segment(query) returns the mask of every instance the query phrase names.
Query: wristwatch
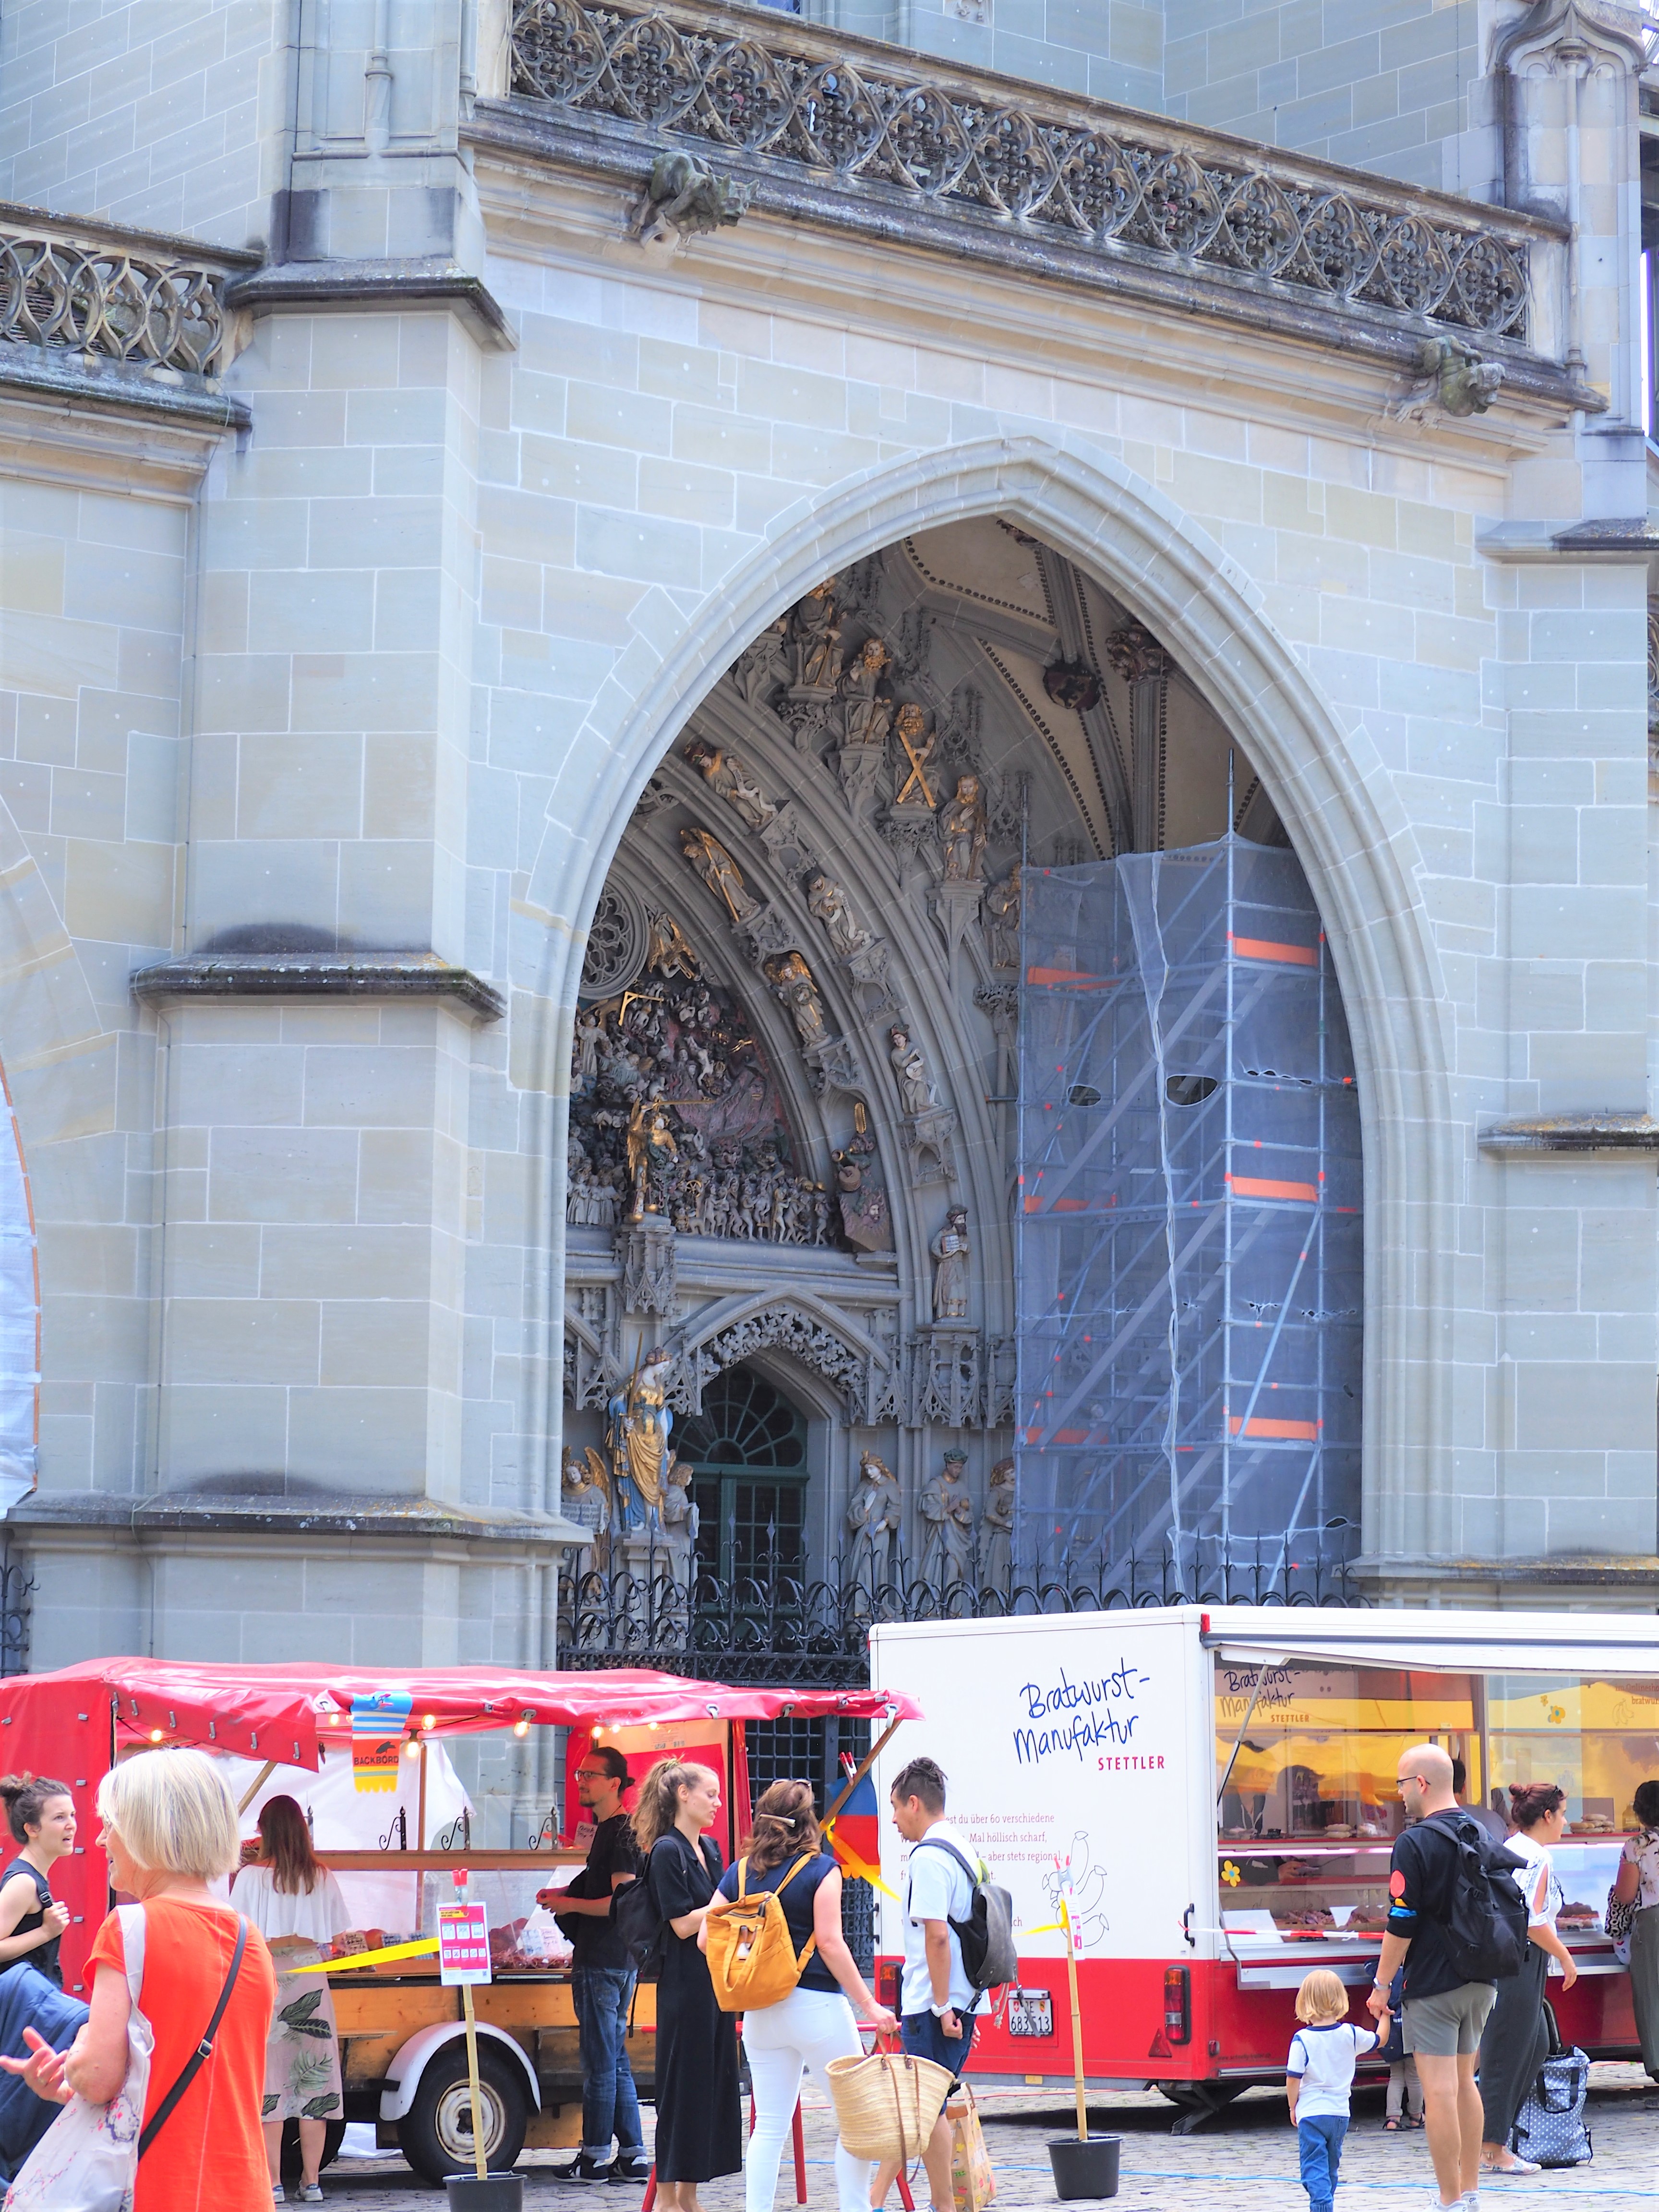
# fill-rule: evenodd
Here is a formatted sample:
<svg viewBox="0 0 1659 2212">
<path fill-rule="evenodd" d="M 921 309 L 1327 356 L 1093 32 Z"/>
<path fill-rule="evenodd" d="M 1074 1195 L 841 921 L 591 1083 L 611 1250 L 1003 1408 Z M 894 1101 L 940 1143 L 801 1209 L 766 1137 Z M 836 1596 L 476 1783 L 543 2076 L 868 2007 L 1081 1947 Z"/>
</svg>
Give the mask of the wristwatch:
<svg viewBox="0 0 1659 2212">
<path fill-rule="evenodd" d="M 929 2008 L 935 2017 L 942 2019 L 945 2013 L 955 2010 L 956 2007 L 950 2000 L 941 2002 L 933 2002 Z"/>
</svg>

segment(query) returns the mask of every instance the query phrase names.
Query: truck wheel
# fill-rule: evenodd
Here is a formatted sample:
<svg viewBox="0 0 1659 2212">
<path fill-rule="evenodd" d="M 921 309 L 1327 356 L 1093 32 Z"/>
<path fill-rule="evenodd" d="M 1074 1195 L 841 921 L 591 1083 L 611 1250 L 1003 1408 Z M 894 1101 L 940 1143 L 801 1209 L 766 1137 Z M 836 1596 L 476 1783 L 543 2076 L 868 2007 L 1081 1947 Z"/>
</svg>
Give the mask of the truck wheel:
<svg viewBox="0 0 1659 2212">
<path fill-rule="evenodd" d="M 398 2144 L 409 2164 L 426 2179 L 437 2185 L 451 2175 L 475 2172 L 476 2166 L 465 2045 L 459 2038 L 434 2053 L 423 2071 L 410 2111 L 398 2122 Z M 509 2057 L 481 2040 L 479 2052 L 481 2119 L 487 2168 L 501 2173 L 513 2168 L 522 2149 L 529 2118 L 528 2097 L 522 2074 Z"/>
<path fill-rule="evenodd" d="M 298 2122 L 290 2120 L 284 2123 L 281 2149 L 281 2173 L 285 2185 L 297 2183 L 302 2175 Z M 335 2159 L 344 2134 L 345 2122 L 342 2119 L 325 2122 L 325 2144 L 319 2170 L 327 2167 Z"/>
</svg>

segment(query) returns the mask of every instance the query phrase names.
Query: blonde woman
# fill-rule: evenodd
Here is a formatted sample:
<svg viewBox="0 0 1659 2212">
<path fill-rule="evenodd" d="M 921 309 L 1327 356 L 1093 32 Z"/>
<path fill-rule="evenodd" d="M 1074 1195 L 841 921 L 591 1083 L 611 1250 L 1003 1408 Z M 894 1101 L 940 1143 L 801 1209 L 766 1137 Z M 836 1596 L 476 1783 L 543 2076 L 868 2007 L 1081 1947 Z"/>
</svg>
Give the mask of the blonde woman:
<svg viewBox="0 0 1659 2212">
<path fill-rule="evenodd" d="M 302 2167 L 297 2202 L 314 2204 L 325 2202 L 319 2179 L 329 2118 L 343 2115 L 340 2065 L 333 2005 L 326 1975 L 296 1972 L 316 1962 L 332 1937 L 351 1927 L 350 1917 L 338 1883 L 316 1856 L 305 1814 L 294 1797 L 282 1794 L 267 1801 L 258 1814 L 259 1861 L 243 1868 L 235 1882 L 234 1902 L 266 1939 L 280 1974 L 267 2053 L 262 2118 L 274 2203 L 287 2201 L 281 2180 L 281 2144 L 285 2120 L 297 2122 Z"/>
<path fill-rule="evenodd" d="M 810 1940 L 815 1946 L 793 1990 L 777 2002 L 744 2014 L 744 2041 L 755 2094 L 756 2121 L 745 2165 L 745 2212 L 772 2212 L 782 2149 L 806 2069 L 831 2104 L 827 2064 L 832 2058 L 863 2055 L 854 2008 L 881 2033 L 897 2033 L 898 2020 L 877 2000 L 860 1973 L 842 1930 L 842 1873 L 833 1859 L 824 1856 L 811 1785 L 804 1780 L 783 1780 L 769 1786 L 757 1802 L 753 1829 L 740 1850 L 746 1892 L 777 1891 L 798 1959 Z M 837 2139 L 835 2162 L 840 2212 L 870 2212 L 872 2165 L 847 2151 Z M 738 1869 L 734 1865 L 721 1877 L 718 1893 L 730 1900 L 738 1897 Z M 706 1923 L 697 1941 L 706 1950 Z"/>
<path fill-rule="evenodd" d="M 212 1895 L 210 1885 L 229 1875 L 238 1857 L 237 1810 L 215 1763 L 198 1751 L 177 1749 L 134 1754 L 104 1776 L 96 1799 L 112 1886 L 143 1905 L 145 1949 L 139 2006 L 155 2036 L 143 2124 L 148 2124 L 201 2045 L 229 1978 L 243 1917 Z M 251 1929 L 210 2053 L 139 2161 L 132 2212 L 267 2212 L 271 2196 L 259 2123 L 266 2042 L 276 1982 L 264 1938 Z M 89 2017 L 69 2051 L 59 2055 L 31 2033 L 28 2060 L 0 2059 L 44 2098 L 66 2104 L 73 2093 L 101 2105 L 114 2096 L 125 2077 L 131 2007 L 119 1914 L 110 1913 L 94 1942 L 89 1962 L 94 1978 Z"/>
<path fill-rule="evenodd" d="M 633 1826 L 653 1901 L 664 1925 L 663 1957 L 657 1989 L 656 2132 L 653 2153 L 662 2212 L 699 2212 L 697 2185 L 743 2169 L 738 2050 L 734 2020 L 720 2010 L 698 1938 L 723 1867 L 720 1851 L 707 1833 L 720 1810 L 719 1777 L 702 1765 L 666 1758 L 653 1766 L 640 1786 Z"/>
</svg>

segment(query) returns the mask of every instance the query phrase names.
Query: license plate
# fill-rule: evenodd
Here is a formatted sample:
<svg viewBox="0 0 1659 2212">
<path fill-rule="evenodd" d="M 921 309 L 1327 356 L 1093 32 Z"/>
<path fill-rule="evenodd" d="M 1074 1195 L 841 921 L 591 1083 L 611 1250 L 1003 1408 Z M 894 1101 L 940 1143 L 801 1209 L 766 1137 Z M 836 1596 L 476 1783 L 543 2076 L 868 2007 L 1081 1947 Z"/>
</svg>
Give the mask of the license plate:
<svg viewBox="0 0 1659 2212">
<path fill-rule="evenodd" d="M 1053 1994 L 1046 1990 L 1026 1990 L 1013 1988 L 1010 1993 L 1007 2018 L 1009 2033 L 1014 2037 L 1031 2038 L 1051 2037 L 1054 2033 Z"/>
</svg>

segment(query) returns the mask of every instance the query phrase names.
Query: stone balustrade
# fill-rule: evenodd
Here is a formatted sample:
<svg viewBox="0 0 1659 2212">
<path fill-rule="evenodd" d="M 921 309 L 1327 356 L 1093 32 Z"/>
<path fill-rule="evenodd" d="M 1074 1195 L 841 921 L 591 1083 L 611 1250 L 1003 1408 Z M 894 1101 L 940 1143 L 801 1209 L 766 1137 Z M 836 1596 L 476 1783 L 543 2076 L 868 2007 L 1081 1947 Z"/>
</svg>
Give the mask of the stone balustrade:
<svg viewBox="0 0 1659 2212">
<path fill-rule="evenodd" d="M 257 255 L 199 255 L 185 246 L 89 225 L 61 224 L 36 209 L 0 208 L 0 338 L 15 344 L 44 347 L 189 377 L 210 378 L 222 364 L 228 324 L 222 291 L 230 273 L 257 264 Z"/>
<path fill-rule="evenodd" d="M 955 216 L 965 229 L 993 222 L 1036 239 L 1110 258 L 1192 272 L 1198 268 L 1290 298 L 1435 322 L 1466 332 L 1554 350 L 1534 312 L 1532 253 L 1558 226 L 1290 155 L 1108 104 L 929 62 L 875 45 L 698 0 L 637 8 L 572 0 L 517 0 L 510 33 L 513 96 L 690 141 L 705 161 L 756 173 L 789 174 Z"/>
</svg>

